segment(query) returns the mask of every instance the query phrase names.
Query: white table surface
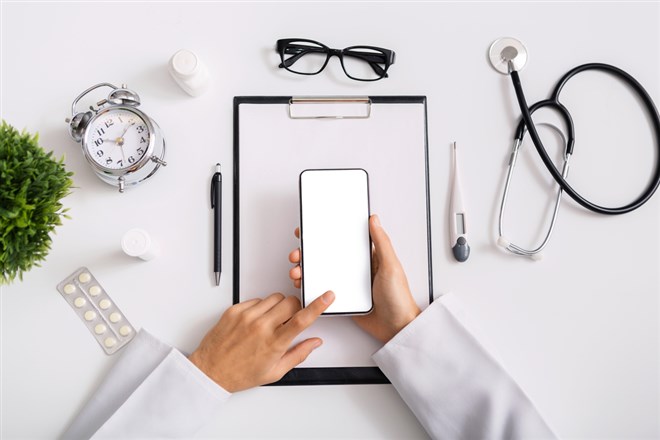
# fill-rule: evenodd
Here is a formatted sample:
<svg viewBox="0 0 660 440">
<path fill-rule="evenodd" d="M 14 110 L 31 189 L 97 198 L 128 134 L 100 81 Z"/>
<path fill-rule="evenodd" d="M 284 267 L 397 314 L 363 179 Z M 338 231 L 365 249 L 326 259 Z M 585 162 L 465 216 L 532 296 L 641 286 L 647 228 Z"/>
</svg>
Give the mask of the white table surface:
<svg viewBox="0 0 660 440">
<path fill-rule="evenodd" d="M 521 76 L 530 103 L 546 97 L 559 77 L 577 64 L 594 61 L 616 64 L 636 76 L 657 103 L 660 99 L 660 7 L 658 3 L 465 3 L 196 3 L 2 3 L 1 117 L 17 127 L 39 132 L 42 145 L 66 157 L 66 167 L 75 172 L 73 193 L 64 201 L 73 217 L 57 230 L 47 261 L 1 292 L 2 354 L 1 438 L 52 438 L 60 435 L 116 359 L 105 355 L 55 290 L 56 284 L 79 266 L 88 265 L 135 326 L 143 327 L 184 351 L 190 351 L 231 301 L 231 240 L 224 242 L 225 266 L 221 288 L 213 287 L 211 269 L 211 214 L 208 204 L 208 186 L 213 163 L 231 164 L 233 95 L 422 94 L 428 97 L 435 292 L 456 291 L 506 366 L 562 438 L 659 437 L 659 374 L 660 208 L 658 196 L 637 212 L 615 218 L 592 215 L 565 198 L 554 236 L 541 263 L 506 255 L 495 246 L 497 210 L 514 126 L 519 114 L 509 79 L 495 72 L 487 62 L 487 48 L 498 36 L 515 36 L 527 45 L 531 58 Z M 309 438 L 314 437 L 424 438 L 425 432 L 390 385 L 262 388 L 236 394 L 200 436 Z M 655 153 L 646 118 L 628 90 L 604 75 L 589 72 L 566 86 L 564 102 L 573 113 L 578 137 L 570 181 L 598 202 L 613 205 L 633 198 L 649 178 Z M 93 176 L 63 123 L 74 97 L 87 86 L 102 82 L 126 83 L 141 94 L 143 109 L 157 120 L 167 136 L 169 164 L 149 182 L 122 195 Z M 317 77 L 301 77 L 276 68 L 275 40 L 288 37 L 313 38 L 336 48 L 365 43 L 394 49 L 398 57 L 388 79 L 367 85 L 346 79 L 336 59 Z M 529 243 L 538 238 L 549 200 L 550 183 L 531 147 L 523 152 L 506 226 L 519 242 Z M 446 217 L 449 173 L 449 143 L 459 141 L 472 254 L 465 265 L 453 261 L 448 246 Z M 203 58 L 214 78 L 211 90 L 193 100 L 178 89 L 166 72 L 166 60 L 179 48 L 191 48 Z M 134 226 L 145 228 L 162 244 L 163 256 L 146 263 L 125 257 L 118 246 L 121 233 Z M 226 196 L 224 210 L 228 221 L 232 197 Z M 224 237 L 231 237 L 231 222 L 224 221 Z M 231 166 L 225 166 L 225 181 L 231 182 Z"/>
</svg>

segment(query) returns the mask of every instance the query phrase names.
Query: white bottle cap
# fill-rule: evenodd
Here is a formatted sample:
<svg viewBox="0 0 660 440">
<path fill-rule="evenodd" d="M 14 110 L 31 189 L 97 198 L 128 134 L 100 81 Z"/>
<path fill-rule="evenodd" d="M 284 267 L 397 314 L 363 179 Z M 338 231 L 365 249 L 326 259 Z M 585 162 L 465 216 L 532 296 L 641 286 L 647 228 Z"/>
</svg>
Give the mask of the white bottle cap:
<svg viewBox="0 0 660 440">
<path fill-rule="evenodd" d="M 159 246 L 150 236 L 146 231 L 138 228 L 134 228 L 126 232 L 122 237 L 121 244 L 123 251 L 128 255 L 134 257 L 138 257 L 146 261 L 153 259 L 159 254 Z"/>
<path fill-rule="evenodd" d="M 170 60 L 170 65 L 172 69 L 172 73 L 178 77 L 184 79 L 193 77 L 200 69 L 198 57 L 193 52 L 183 49 L 175 53 Z"/>
<path fill-rule="evenodd" d="M 175 53 L 171 58 L 169 62 L 168 69 L 171 75 L 175 81 L 184 91 L 192 96 L 198 96 L 204 92 L 208 85 L 209 79 L 209 74 L 207 68 L 198 56 L 190 50 L 182 49 Z"/>
</svg>

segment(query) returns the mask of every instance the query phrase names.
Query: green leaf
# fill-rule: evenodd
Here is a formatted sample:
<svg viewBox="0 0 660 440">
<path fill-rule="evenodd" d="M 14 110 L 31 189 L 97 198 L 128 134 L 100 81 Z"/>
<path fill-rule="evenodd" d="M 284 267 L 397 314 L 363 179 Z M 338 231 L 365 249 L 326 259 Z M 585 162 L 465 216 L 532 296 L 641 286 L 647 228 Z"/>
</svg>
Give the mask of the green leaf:
<svg viewBox="0 0 660 440">
<path fill-rule="evenodd" d="M 46 152 L 38 143 L 38 133 L 31 134 L 26 131 L 20 132 L 3 120 L 0 126 L 0 285 L 10 283 L 17 278 L 22 279 L 23 273 L 28 271 L 46 258 L 51 246 L 51 238 L 56 226 L 62 224 L 62 218 L 69 218 L 60 200 L 70 193 L 73 173 L 66 170 L 63 157 L 55 159 L 52 151 Z"/>
</svg>

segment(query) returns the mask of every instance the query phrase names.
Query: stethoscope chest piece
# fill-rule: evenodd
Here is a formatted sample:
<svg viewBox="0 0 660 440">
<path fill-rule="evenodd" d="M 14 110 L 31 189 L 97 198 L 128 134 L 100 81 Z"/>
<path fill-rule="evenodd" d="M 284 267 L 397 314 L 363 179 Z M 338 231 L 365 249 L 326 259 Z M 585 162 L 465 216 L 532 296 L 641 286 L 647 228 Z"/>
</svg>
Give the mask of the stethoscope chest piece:
<svg viewBox="0 0 660 440">
<path fill-rule="evenodd" d="M 518 40 L 510 37 L 505 37 L 497 40 L 490 46 L 489 53 L 490 62 L 494 69 L 503 74 L 509 74 L 513 71 L 519 71 L 523 69 L 526 64 L 528 56 L 526 47 Z"/>
</svg>

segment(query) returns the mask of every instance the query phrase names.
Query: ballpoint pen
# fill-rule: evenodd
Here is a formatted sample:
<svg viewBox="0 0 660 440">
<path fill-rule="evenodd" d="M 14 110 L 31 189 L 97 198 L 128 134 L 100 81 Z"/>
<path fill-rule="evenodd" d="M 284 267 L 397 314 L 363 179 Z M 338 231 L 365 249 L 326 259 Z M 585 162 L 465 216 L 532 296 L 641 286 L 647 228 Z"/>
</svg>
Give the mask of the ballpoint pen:
<svg viewBox="0 0 660 440">
<path fill-rule="evenodd" d="M 221 252 L 222 236 L 221 232 L 222 226 L 222 176 L 219 162 L 216 166 L 216 172 L 213 174 L 211 184 L 211 207 L 214 212 L 214 256 L 213 263 L 216 285 L 219 286 L 221 274 Z"/>
</svg>

